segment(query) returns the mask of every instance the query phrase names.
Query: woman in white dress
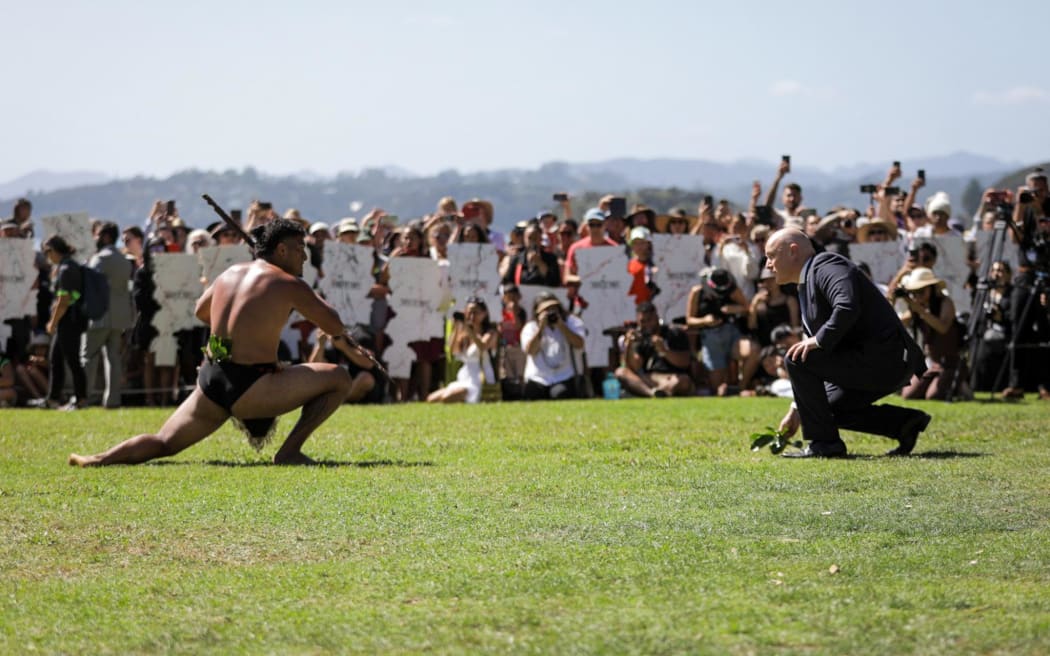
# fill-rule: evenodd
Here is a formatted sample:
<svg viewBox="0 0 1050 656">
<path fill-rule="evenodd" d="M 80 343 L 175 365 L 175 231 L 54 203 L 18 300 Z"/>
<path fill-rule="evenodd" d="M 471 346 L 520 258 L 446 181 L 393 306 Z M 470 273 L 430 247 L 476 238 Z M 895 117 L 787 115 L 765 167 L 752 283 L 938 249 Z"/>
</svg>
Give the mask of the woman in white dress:
<svg viewBox="0 0 1050 656">
<path fill-rule="evenodd" d="M 478 403 L 481 399 L 482 371 L 486 382 L 493 383 L 495 379 L 490 354 L 496 347 L 498 342 L 498 334 L 495 326 L 491 323 L 486 305 L 483 300 L 473 297 L 468 299 L 464 314 L 454 313 L 454 323 L 451 339 L 451 353 L 463 363 L 454 381 L 445 387 L 435 391 L 427 397 L 427 401 L 433 403 Z"/>
</svg>

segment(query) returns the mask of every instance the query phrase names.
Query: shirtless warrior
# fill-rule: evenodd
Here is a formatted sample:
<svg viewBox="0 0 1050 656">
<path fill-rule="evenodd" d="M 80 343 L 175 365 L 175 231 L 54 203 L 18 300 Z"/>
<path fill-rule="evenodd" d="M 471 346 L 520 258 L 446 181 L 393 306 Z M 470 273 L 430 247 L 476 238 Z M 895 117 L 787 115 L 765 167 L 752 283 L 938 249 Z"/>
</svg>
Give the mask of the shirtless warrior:
<svg viewBox="0 0 1050 656">
<path fill-rule="evenodd" d="M 254 446 L 262 447 L 278 416 L 302 406 L 300 418 L 272 460 L 277 464 L 309 464 L 313 462 L 300 449 L 310 434 L 338 409 L 350 390 L 351 380 L 346 370 L 334 364 L 312 363 L 282 367 L 275 361 L 280 333 L 292 309 L 297 311 L 335 339 L 345 339 L 344 327 L 337 313 L 300 278 L 307 255 L 303 229 L 295 222 L 281 219 L 269 223 L 257 238 L 256 261 L 230 267 L 207 289 L 196 304 L 196 317 L 209 324 L 212 337 L 193 392 L 155 434 L 142 434 L 127 440 L 103 453 L 91 456 L 69 455 L 69 465 L 88 466 L 141 463 L 159 457 L 174 455 L 214 433 L 231 415 L 249 434 Z"/>
</svg>

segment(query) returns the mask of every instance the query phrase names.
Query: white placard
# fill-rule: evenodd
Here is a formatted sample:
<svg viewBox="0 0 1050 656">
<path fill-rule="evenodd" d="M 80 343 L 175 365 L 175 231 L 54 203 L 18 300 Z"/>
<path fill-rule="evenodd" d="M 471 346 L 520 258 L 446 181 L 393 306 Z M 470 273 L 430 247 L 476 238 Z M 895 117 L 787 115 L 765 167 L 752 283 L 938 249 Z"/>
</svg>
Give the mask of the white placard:
<svg viewBox="0 0 1050 656">
<path fill-rule="evenodd" d="M 737 286 L 743 293 L 749 303 L 756 291 L 756 282 L 759 272 L 759 264 L 760 258 L 757 253 L 750 245 L 736 239 L 730 238 L 718 246 L 718 267 L 727 270 L 733 278 Z"/>
<path fill-rule="evenodd" d="M 96 251 L 91 229 L 91 222 L 88 213 L 67 213 L 42 217 L 40 220 L 44 230 L 43 240 L 55 235 L 62 236 L 75 250 L 74 259 L 84 265 Z"/>
<path fill-rule="evenodd" d="M 442 283 L 443 274 L 438 263 L 429 258 L 415 257 L 396 257 L 389 260 L 390 290 L 389 300 L 392 310 L 396 313 L 387 326 L 386 331 L 391 337 L 392 346 L 384 352 L 391 378 L 408 378 L 415 355 L 408 343 L 444 337 L 444 318 L 440 310 L 446 287 Z"/>
<path fill-rule="evenodd" d="M 0 238 L 0 350 L 10 335 L 11 327 L 2 321 L 9 319 L 16 319 L 35 314 L 36 294 L 32 287 L 37 277 L 37 271 L 34 265 L 35 257 L 33 242 L 29 239 L 13 238 Z"/>
<path fill-rule="evenodd" d="M 689 292 L 697 282 L 698 273 L 703 266 L 703 238 L 698 235 L 653 234 L 652 238 L 654 266 L 657 270 L 652 278 L 661 291 L 652 300 L 661 318 L 668 323 L 674 318 L 686 316 Z"/>
<path fill-rule="evenodd" d="M 937 260 L 933 270 L 937 277 L 947 282 L 947 290 L 955 306 L 957 314 L 969 312 L 971 306 L 970 291 L 964 287 L 971 271 L 967 260 L 968 248 L 961 235 L 943 235 L 927 238 L 914 238 L 912 248 L 918 247 L 922 242 L 932 242 L 938 251 Z"/>
<path fill-rule="evenodd" d="M 319 279 L 319 273 L 317 268 L 307 259 L 303 264 L 303 270 L 300 278 L 312 289 L 316 289 L 315 286 Z M 297 310 L 293 310 L 289 317 L 288 325 L 292 325 L 301 321 L 306 321 L 305 317 Z"/>
<path fill-rule="evenodd" d="M 32 288 L 38 274 L 35 264 L 35 254 L 33 242 L 28 239 L 10 238 L 0 240 L 0 320 L 19 318 L 29 315 L 35 314 L 36 293 Z"/>
<path fill-rule="evenodd" d="M 213 246 L 202 248 L 198 251 L 197 255 L 206 284 L 211 284 L 227 269 L 232 265 L 251 261 L 252 257 L 249 247 L 244 244 Z"/>
<path fill-rule="evenodd" d="M 348 326 L 369 323 L 372 301 L 368 296 L 374 280 L 372 273 L 373 259 L 373 250 L 369 247 L 326 240 L 324 248 L 323 268 L 326 275 L 318 281 L 318 288 L 329 304 L 333 306 L 339 314 L 341 321 Z"/>
<path fill-rule="evenodd" d="M 184 253 L 157 253 L 152 256 L 152 268 L 155 287 L 154 298 L 159 307 L 152 322 L 158 333 L 157 337 L 151 344 L 151 349 L 155 354 L 155 358 L 157 366 L 171 366 L 175 365 L 174 348 L 168 348 L 174 344 L 174 333 L 201 325 L 194 315 L 195 306 L 204 289 L 200 280 L 201 272 L 200 263 L 195 255 Z"/>
<path fill-rule="evenodd" d="M 490 318 L 498 318 L 501 307 L 501 296 L 499 292 L 500 278 L 498 270 L 499 257 L 493 244 L 456 243 L 448 245 L 449 277 L 449 288 L 451 297 L 454 302 L 453 309 L 463 311 L 467 299 L 473 295 L 484 300 L 489 311 Z"/>
<path fill-rule="evenodd" d="M 900 251 L 900 245 L 896 242 L 870 242 L 849 244 L 850 259 L 857 264 L 865 263 L 869 268 L 874 282 L 880 285 L 887 285 L 900 269 L 903 263 L 903 257 Z"/>
<path fill-rule="evenodd" d="M 604 329 L 622 325 L 636 317 L 634 298 L 627 295 L 634 278 L 627 272 L 628 258 L 620 247 L 595 247 L 576 251 L 578 274 L 581 279 L 580 296 L 589 304 L 581 316 L 588 329 L 585 347 L 589 368 L 608 366 L 608 352 L 612 345 L 611 338 L 601 333 Z"/>
</svg>

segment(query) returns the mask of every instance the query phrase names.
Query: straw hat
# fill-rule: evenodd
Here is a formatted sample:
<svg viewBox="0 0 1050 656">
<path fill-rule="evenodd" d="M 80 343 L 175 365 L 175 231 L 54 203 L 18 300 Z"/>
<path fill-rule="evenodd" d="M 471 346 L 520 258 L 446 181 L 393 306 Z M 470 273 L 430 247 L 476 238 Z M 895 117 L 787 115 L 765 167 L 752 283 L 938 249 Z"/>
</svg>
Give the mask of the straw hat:
<svg viewBox="0 0 1050 656">
<path fill-rule="evenodd" d="M 932 285 L 944 285 L 943 281 L 935 276 L 931 269 L 924 267 L 917 267 L 902 279 L 901 286 L 910 291 L 916 291 Z"/>
<path fill-rule="evenodd" d="M 673 208 L 667 212 L 669 213 L 656 216 L 653 222 L 655 230 L 655 232 L 662 233 L 668 232 L 669 224 L 672 219 L 684 219 L 688 222 L 687 227 L 687 232 L 692 231 L 695 226 L 699 221 L 699 217 L 694 215 L 689 215 L 683 208 Z"/>
<path fill-rule="evenodd" d="M 643 215 L 647 217 L 648 224 L 652 226 L 656 216 L 656 212 L 643 204 L 635 204 L 630 212 L 626 217 L 627 221 L 633 225 L 633 218 L 638 215 Z"/>
<path fill-rule="evenodd" d="M 885 221 L 884 219 L 876 217 L 868 221 L 859 227 L 857 233 L 857 242 L 863 242 L 867 241 L 869 233 L 873 228 L 880 227 L 885 229 L 888 233 L 891 240 L 896 240 L 898 235 L 896 223 Z"/>
<path fill-rule="evenodd" d="M 548 298 L 543 300 L 542 300 L 536 305 L 535 312 L 537 317 L 541 315 L 545 312 L 553 308 L 560 308 L 562 303 L 556 298 Z"/>
</svg>

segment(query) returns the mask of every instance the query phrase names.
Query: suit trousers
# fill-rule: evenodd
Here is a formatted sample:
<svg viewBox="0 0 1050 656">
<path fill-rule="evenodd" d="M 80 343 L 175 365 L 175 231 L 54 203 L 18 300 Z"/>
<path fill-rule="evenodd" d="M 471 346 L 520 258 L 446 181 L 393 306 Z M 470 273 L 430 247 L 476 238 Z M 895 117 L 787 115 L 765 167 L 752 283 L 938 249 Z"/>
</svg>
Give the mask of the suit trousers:
<svg viewBox="0 0 1050 656">
<path fill-rule="evenodd" d="M 87 395 L 91 396 L 93 386 L 96 381 L 100 354 L 104 356 L 103 371 L 105 387 L 102 397 L 102 404 L 107 408 L 120 408 L 122 391 L 121 379 L 123 375 L 122 366 L 122 339 L 123 331 L 109 328 L 92 328 L 87 330 L 81 341 L 80 358 L 87 374 Z"/>
<path fill-rule="evenodd" d="M 875 401 L 896 391 L 910 378 L 911 370 L 903 358 L 904 344 L 897 339 L 885 343 L 840 349 L 830 352 L 819 349 L 810 351 L 805 361 L 786 359 L 785 363 L 791 382 L 801 421 L 803 438 L 820 443 L 841 443 L 840 428 L 884 436 L 897 439 L 906 421 L 922 414 L 917 410 L 886 404 L 875 406 Z"/>
</svg>

